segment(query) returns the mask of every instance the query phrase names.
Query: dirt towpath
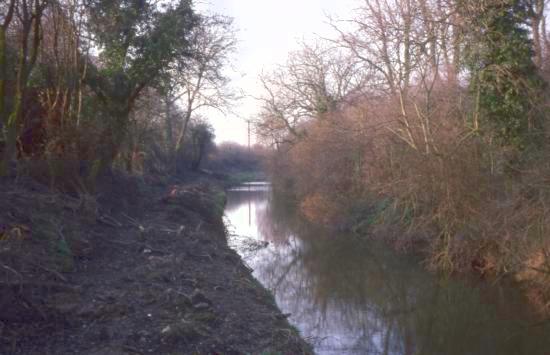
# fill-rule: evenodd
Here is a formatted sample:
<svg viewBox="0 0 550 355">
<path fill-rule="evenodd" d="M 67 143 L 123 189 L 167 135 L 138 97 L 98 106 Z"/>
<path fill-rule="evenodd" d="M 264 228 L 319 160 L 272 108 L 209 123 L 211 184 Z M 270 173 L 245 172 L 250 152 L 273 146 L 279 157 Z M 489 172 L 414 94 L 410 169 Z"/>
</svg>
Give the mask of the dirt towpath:
<svg viewBox="0 0 550 355">
<path fill-rule="evenodd" d="M 299 336 L 276 307 L 272 297 L 253 277 L 238 255 L 227 246 L 223 221 L 223 191 L 212 183 L 133 184 L 127 179 L 113 179 L 98 200 L 53 193 L 35 183 L 3 183 L 0 188 L 0 354 L 310 354 L 310 348 Z"/>
</svg>

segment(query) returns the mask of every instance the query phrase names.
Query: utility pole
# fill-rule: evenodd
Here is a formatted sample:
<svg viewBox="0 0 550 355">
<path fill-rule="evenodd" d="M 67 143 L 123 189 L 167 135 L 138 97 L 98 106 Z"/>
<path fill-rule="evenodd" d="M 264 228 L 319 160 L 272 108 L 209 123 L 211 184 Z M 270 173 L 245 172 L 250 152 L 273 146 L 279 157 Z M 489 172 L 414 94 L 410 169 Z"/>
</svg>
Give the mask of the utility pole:
<svg viewBox="0 0 550 355">
<path fill-rule="evenodd" d="M 248 128 L 248 149 L 249 153 L 251 149 L 251 135 L 250 124 L 250 120 L 247 120 Z"/>
<path fill-rule="evenodd" d="M 249 196 L 248 203 L 248 210 L 249 226 L 251 226 L 251 197 L 250 192 L 251 186 L 252 185 L 248 184 L 248 192 L 249 190 L 248 198 Z M 248 136 L 248 151 L 250 155 L 251 149 L 251 135 L 250 124 L 250 120 L 247 120 Z"/>
</svg>

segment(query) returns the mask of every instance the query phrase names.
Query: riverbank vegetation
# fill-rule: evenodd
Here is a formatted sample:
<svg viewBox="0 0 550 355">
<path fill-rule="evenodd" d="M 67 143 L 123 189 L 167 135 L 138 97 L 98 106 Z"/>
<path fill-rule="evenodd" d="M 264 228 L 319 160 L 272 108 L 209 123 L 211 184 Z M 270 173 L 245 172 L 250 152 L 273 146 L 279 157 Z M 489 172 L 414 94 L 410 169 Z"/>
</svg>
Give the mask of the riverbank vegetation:
<svg viewBox="0 0 550 355">
<path fill-rule="evenodd" d="M 401 249 L 423 250 L 430 268 L 452 272 L 474 270 L 483 274 L 510 275 L 533 286 L 531 297 L 543 309 L 550 310 L 550 193 L 548 88 L 550 57 L 544 0 L 422 1 L 399 0 L 394 2 L 362 1 L 351 19 L 330 19 L 334 32 L 333 37 L 303 44 L 301 49 L 290 55 L 286 64 L 263 76 L 264 95 L 260 99 L 263 108 L 256 124 L 257 133 L 274 149 L 268 161 L 275 185 L 293 190 L 304 215 L 312 220 L 328 224 L 352 225 L 355 230 L 388 240 Z"/>
<path fill-rule="evenodd" d="M 198 169 L 213 145 L 213 129 L 202 116 L 205 108 L 227 111 L 236 97 L 231 88 L 225 70 L 235 49 L 236 39 L 232 19 L 220 15 L 199 13 L 190 0 L 163 2 L 151 1 L 9 0 L 0 4 L 0 166 L 1 176 L 32 175 L 46 181 L 53 187 L 83 194 L 93 194 L 97 177 L 115 168 L 132 173 L 179 174 Z"/>
</svg>

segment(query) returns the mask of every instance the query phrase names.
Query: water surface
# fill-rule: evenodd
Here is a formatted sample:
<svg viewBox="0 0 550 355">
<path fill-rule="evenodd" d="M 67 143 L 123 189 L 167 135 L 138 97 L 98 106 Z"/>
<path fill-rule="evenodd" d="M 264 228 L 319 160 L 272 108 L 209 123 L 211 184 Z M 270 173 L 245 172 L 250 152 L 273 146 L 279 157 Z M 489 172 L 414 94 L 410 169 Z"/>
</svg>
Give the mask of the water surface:
<svg viewBox="0 0 550 355">
<path fill-rule="evenodd" d="M 273 194 L 267 183 L 253 183 L 229 190 L 226 216 L 232 236 L 230 242 L 254 271 L 254 276 L 267 288 L 272 291 L 281 310 L 290 315 L 289 320 L 314 347 L 317 354 L 447 354 L 550 355 L 550 324 L 537 320 L 531 316 L 521 297 L 514 289 L 481 282 L 441 278 L 425 271 L 417 259 L 395 253 L 383 245 L 328 231 L 308 224 L 300 220 L 284 198 Z"/>
</svg>

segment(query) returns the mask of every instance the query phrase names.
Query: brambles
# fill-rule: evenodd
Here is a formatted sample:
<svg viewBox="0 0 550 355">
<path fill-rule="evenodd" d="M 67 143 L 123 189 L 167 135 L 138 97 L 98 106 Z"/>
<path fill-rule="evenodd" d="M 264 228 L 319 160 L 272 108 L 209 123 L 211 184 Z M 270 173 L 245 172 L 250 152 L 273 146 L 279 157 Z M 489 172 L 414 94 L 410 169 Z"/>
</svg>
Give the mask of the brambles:
<svg viewBox="0 0 550 355">
<path fill-rule="evenodd" d="M 542 92 L 548 53 L 540 33 L 544 33 L 539 2 L 526 3 L 511 0 L 461 1 L 456 3 L 403 0 L 389 3 L 366 0 L 348 21 L 332 20 L 337 35 L 329 43 L 362 64 L 370 74 L 360 90 L 349 92 L 334 103 L 331 111 L 311 111 L 289 127 L 273 125 L 272 115 L 267 115 L 259 127 L 267 142 L 274 143 L 270 164 L 275 183 L 290 189 L 296 194 L 305 216 L 318 222 L 348 225 L 350 220 L 357 224 L 355 230 L 389 240 L 400 248 L 422 247 L 430 268 L 452 272 L 474 270 L 483 274 L 501 274 L 518 273 L 538 285 L 550 284 L 541 266 L 549 263 L 547 255 L 550 195 L 543 182 L 550 176 L 546 98 Z M 263 101 L 280 102 L 276 91 L 270 87 Z M 525 23 L 540 32 L 533 38 L 539 42 L 533 48 Z M 305 97 L 294 97 L 294 106 L 306 106 L 309 102 Z M 328 87 L 336 81 L 327 76 Z M 302 56 L 301 61 L 309 61 L 310 57 Z M 297 137 L 297 131 L 306 133 Z"/>
</svg>

